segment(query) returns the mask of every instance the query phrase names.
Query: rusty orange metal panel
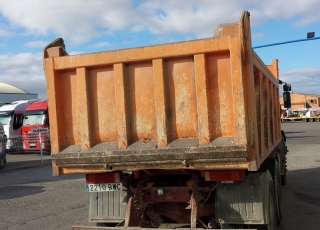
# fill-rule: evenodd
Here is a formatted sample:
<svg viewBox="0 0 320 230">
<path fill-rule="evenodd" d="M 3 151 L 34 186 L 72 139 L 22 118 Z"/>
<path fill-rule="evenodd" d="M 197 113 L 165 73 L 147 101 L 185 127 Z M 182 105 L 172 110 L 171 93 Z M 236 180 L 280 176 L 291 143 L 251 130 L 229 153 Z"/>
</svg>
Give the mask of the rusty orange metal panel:
<svg viewBox="0 0 320 230">
<path fill-rule="evenodd" d="M 203 54 L 198 54 L 194 56 L 195 66 L 195 79 L 197 104 L 198 124 L 198 132 L 199 144 L 202 145 L 206 145 L 210 144 L 211 140 L 210 128 L 209 122 L 209 118 L 208 95 L 208 86 L 207 81 L 208 83 L 207 77 L 208 75 L 206 65 L 206 56 Z"/>
<path fill-rule="evenodd" d="M 113 66 L 107 66 L 103 67 L 90 68 L 88 71 L 89 78 L 90 92 L 90 105 L 92 128 L 92 136 L 94 144 L 105 142 L 118 142 L 118 129 L 116 119 L 117 121 L 117 112 L 115 100 L 115 83 Z"/>
<path fill-rule="evenodd" d="M 270 83 L 270 91 L 271 107 L 271 116 L 270 114 L 271 121 L 270 119 L 271 127 L 271 131 L 270 129 L 271 137 L 271 144 L 273 145 L 275 141 L 275 133 L 276 135 L 275 130 L 275 119 L 278 119 L 275 116 L 275 109 L 274 102 L 275 104 L 274 91 L 274 87 L 275 87 L 272 83 L 271 81 Z"/>
<path fill-rule="evenodd" d="M 230 40 L 230 69 L 232 76 L 232 91 L 234 100 L 233 103 L 235 130 L 236 134 L 234 140 L 235 144 L 247 144 L 248 139 L 247 122 L 245 118 L 246 116 L 246 110 L 245 106 L 246 102 L 244 84 L 245 86 L 245 81 L 244 74 L 245 76 L 245 71 L 242 65 L 242 61 L 240 57 L 243 55 L 241 50 L 239 48 L 241 42 L 234 38 Z"/>
<path fill-rule="evenodd" d="M 254 68 L 254 79 L 255 97 L 256 107 L 257 125 L 257 133 L 258 139 L 259 153 L 258 155 L 260 156 L 262 149 L 261 140 L 262 132 L 261 134 L 262 125 L 262 121 L 261 116 L 262 118 L 261 111 L 261 107 L 262 93 L 261 91 L 262 87 L 262 83 L 261 79 L 262 77 L 260 72 L 255 66 Z"/>
<path fill-rule="evenodd" d="M 153 72 L 152 62 L 139 62 L 137 63 L 130 63 L 126 65 L 127 72 L 128 76 L 126 76 L 128 88 L 128 95 L 127 100 L 128 108 L 130 112 L 128 118 L 130 126 L 129 128 L 130 132 L 130 142 L 141 141 L 145 141 L 156 140 L 157 135 L 156 132 L 155 109 L 154 91 Z"/>
<path fill-rule="evenodd" d="M 210 119 L 210 132 L 213 138 L 225 136 L 236 136 L 235 129 L 234 102 L 234 100 L 238 102 L 238 98 L 234 99 L 233 90 L 233 81 L 231 74 L 231 67 L 230 52 L 221 52 L 213 54 L 207 54 L 207 63 L 206 63 L 208 74 L 209 103 Z M 238 114 L 239 117 L 243 116 L 242 114 Z M 235 81 L 237 76 L 233 76 Z"/>
<path fill-rule="evenodd" d="M 115 100 L 117 112 L 117 117 L 118 139 L 118 144 L 119 148 L 123 149 L 128 147 L 128 134 L 127 125 L 128 127 L 127 119 L 127 115 L 126 94 L 126 88 L 124 64 L 120 63 L 114 65 L 115 79 L 115 93 L 116 97 Z"/>
<path fill-rule="evenodd" d="M 239 34 L 240 32 L 239 30 L 240 28 L 238 23 L 231 23 L 229 24 L 225 24 L 219 25 L 215 28 L 214 35 L 215 37 L 229 35 L 235 34 Z"/>
<path fill-rule="evenodd" d="M 65 146 L 77 144 L 81 144 L 81 130 L 78 130 L 78 124 L 77 115 L 79 107 L 78 106 L 78 91 L 77 76 L 75 68 L 74 70 L 69 70 L 61 71 L 56 74 L 56 101 L 58 121 L 59 138 L 60 146 Z"/>
<path fill-rule="evenodd" d="M 89 94 L 90 94 L 88 82 L 87 69 L 83 67 L 84 68 L 77 68 L 77 74 L 78 96 L 79 100 L 78 103 L 76 115 L 77 117 L 76 119 L 78 124 L 77 125 L 77 130 L 78 130 L 81 141 L 81 150 L 86 151 L 86 150 L 90 150 L 92 146 L 92 139 L 91 141 L 92 132 L 90 132 L 91 128 L 91 110 L 89 106 Z"/>
<path fill-rule="evenodd" d="M 280 111 L 279 96 L 278 87 L 274 85 L 273 95 L 274 99 L 274 127 L 275 125 L 274 132 L 274 142 L 281 138 L 279 137 L 281 136 L 277 135 L 281 133 L 280 129 L 281 129 L 280 119 L 276 119 L 280 117 Z M 279 105 L 279 109 L 277 108 Z"/>
<path fill-rule="evenodd" d="M 120 170 L 169 169 L 240 169 L 257 170 L 262 161 L 269 156 L 281 139 L 280 130 L 280 106 L 277 99 L 278 89 L 278 63 L 275 59 L 271 65 L 266 66 L 252 49 L 251 45 L 249 13 L 243 12 L 238 23 L 220 25 L 212 38 L 119 50 L 68 56 L 62 39 L 58 39 L 44 48 L 43 60 L 48 89 L 48 94 L 53 166 L 55 174 L 84 173 Z"/>
<path fill-rule="evenodd" d="M 277 75 L 278 77 L 278 61 L 273 59 L 273 65 L 269 65 L 268 68 L 262 68 L 262 63 L 260 59 L 254 54 L 254 59 L 253 63 L 254 69 L 254 75 L 256 102 L 256 109 L 258 129 L 258 135 L 259 149 L 259 154 L 261 157 L 261 161 L 267 157 L 268 150 L 277 143 L 280 141 L 281 135 L 280 119 L 278 119 L 280 115 L 280 105 L 277 99 L 279 91 L 278 88 Z M 272 74 L 268 71 L 273 71 L 274 75 L 272 78 Z"/>
<path fill-rule="evenodd" d="M 193 57 L 183 57 L 185 58 L 169 59 L 165 60 L 165 66 L 166 72 L 168 89 L 169 111 L 169 122 L 171 138 L 173 140 L 177 138 L 186 138 L 197 137 L 197 121 L 196 98 L 195 88 L 194 69 L 194 62 Z"/>
<path fill-rule="evenodd" d="M 61 148 L 60 144 L 59 133 L 60 130 L 58 130 L 59 126 L 58 127 L 59 122 L 57 110 L 59 109 L 56 102 L 58 98 L 57 97 L 56 93 L 57 91 L 56 87 L 57 87 L 56 79 L 55 75 L 56 73 L 53 67 L 54 66 L 53 59 L 51 58 L 49 59 L 44 59 L 44 66 L 46 66 L 46 68 L 44 68 L 46 77 L 47 85 L 48 100 L 48 104 L 51 104 L 50 108 L 48 112 L 49 114 L 50 120 L 52 119 L 53 120 L 50 125 L 50 132 L 51 140 L 56 140 L 52 142 L 51 143 L 51 148 L 52 152 L 58 153 L 59 152 Z"/>
<path fill-rule="evenodd" d="M 261 102 L 263 103 L 262 113 L 261 113 L 263 117 L 263 146 L 265 151 L 264 152 L 267 150 L 268 146 L 268 139 L 269 139 L 268 135 L 269 123 L 268 104 L 268 99 L 267 101 L 268 95 L 268 86 L 267 79 L 265 75 L 263 75 L 262 84 L 263 87 L 262 88 L 263 98 Z"/>
<path fill-rule="evenodd" d="M 69 56 L 63 56 L 55 59 L 54 64 L 54 69 L 59 70 L 72 69 L 84 66 L 88 68 L 92 67 L 108 65 L 116 63 L 125 63 L 134 62 L 147 60 L 160 59 L 167 57 L 188 56 L 192 56 L 197 53 L 205 53 L 220 50 L 228 50 L 229 46 L 228 37 L 226 36 L 224 37 L 210 38 L 191 41 L 180 42 L 153 46 L 140 48 L 136 48 L 120 50 L 105 52 L 93 53 Z"/>
<path fill-rule="evenodd" d="M 166 104 L 166 96 L 165 85 L 164 68 L 164 64 L 163 59 L 157 59 L 153 60 L 153 76 L 154 86 L 155 108 L 155 112 L 157 136 L 157 145 L 159 148 L 162 147 L 166 147 L 168 144 L 168 134 L 167 125 Z"/>
<path fill-rule="evenodd" d="M 268 88 L 267 86 L 268 92 L 267 90 L 268 107 L 267 109 L 268 113 L 268 142 L 267 146 L 270 146 L 272 144 L 273 132 L 272 125 L 273 127 L 272 116 L 272 86 L 270 81 L 268 80 L 267 79 Z"/>
<path fill-rule="evenodd" d="M 277 58 L 276 60 L 275 58 L 272 62 L 272 65 L 266 65 L 267 67 L 275 77 L 277 79 L 279 79 L 278 63 L 278 62 Z"/>
</svg>

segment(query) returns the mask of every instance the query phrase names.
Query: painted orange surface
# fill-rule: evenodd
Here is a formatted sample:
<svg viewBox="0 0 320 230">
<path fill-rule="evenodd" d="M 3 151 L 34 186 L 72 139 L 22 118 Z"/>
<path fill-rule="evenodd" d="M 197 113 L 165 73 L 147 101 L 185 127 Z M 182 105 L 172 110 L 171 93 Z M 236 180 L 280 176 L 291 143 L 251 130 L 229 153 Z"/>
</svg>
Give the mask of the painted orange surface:
<svg viewBox="0 0 320 230">
<path fill-rule="evenodd" d="M 249 15 L 243 12 L 238 23 L 222 25 L 218 26 L 213 38 L 204 39 L 152 46 L 70 56 L 64 51 L 64 45 L 49 44 L 44 50 L 44 66 L 48 89 L 49 113 L 51 125 L 51 138 L 52 154 L 55 165 L 64 173 L 81 172 L 90 172 L 103 171 L 103 164 L 113 165 L 121 169 L 126 168 L 119 162 L 111 162 L 110 154 L 119 154 L 120 149 L 125 154 L 131 154 L 130 150 L 144 149 L 154 153 L 153 161 L 160 165 L 172 165 L 167 161 L 179 159 L 173 152 L 178 140 L 191 140 L 185 145 L 178 145 L 182 152 L 188 153 L 188 148 L 199 149 L 199 153 L 204 151 L 206 145 L 212 152 L 220 146 L 225 146 L 225 152 L 229 154 L 234 149 L 241 145 L 248 155 L 237 163 L 220 160 L 215 163 L 200 163 L 193 159 L 193 169 L 223 168 L 225 164 L 233 168 L 256 170 L 260 164 L 270 153 L 280 141 L 280 116 L 278 96 L 278 61 L 274 60 L 271 65 L 266 66 L 251 48 L 250 27 Z M 158 159 L 157 149 L 168 149 L 168 156 L 166 162 Z M 87 157 L 87 161 L 81 161 L 80 157 Z M 94 158 L 98 154 L 100 158 Z"/>
</svg>

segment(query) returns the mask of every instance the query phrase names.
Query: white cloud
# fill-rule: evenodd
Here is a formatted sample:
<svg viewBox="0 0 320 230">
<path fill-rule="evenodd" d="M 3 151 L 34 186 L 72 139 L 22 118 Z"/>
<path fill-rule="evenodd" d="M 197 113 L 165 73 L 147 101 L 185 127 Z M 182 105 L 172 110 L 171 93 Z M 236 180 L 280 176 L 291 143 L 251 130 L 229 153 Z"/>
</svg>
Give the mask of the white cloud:
<svg viewBox="0 0 320 230">
<path fill-rule="evenodd" d="M 294 19 L 294 25 L 306 25 L 311 23 L 320 19 L 318 12 L 320 8 L 320 1 L 314 0 L 285 0 L 257 1 L 253 0 L 237 1 L 233 1 L 217 0 L 213 1 L 201 0 L 196 1 L 190 0 L 178 1 L 164 0 L 142 1 L 135 1 L 139 5 L 134 6 L 134 1 L 127 0 L 101 0 L 89 1 L 71 0 L 65 1 L 59 0 L 53 1 L 31 0 L 26 1 L 20 0 L 5 0 L 1 2 L 0 9 L 1 14 L 16 28 L 25 28 L 25 32 L 31 34 L 45 35 L 49 33 L 53 33 L 57 36 L 66 37 L 72 42 L 78 44 L 88 41 L 91 38 L 105 33 L 112 34 L 113 31 L 122 30 L 140 31 L 145 30 L 155 34 L 176 33 L 195 34 L 196 37 L 205 37 L 212 36 L 214 27 L 220 23 L 233 22 L 238 20 L 239 13 L 243 10 L 248 10 L 251 12 L 252 24 L 260 23 L 269 19 Z"/>
<path fill-rule="evenodd" d="M 33 0 L 2 0 L 0 6 L 0 13 L 3 20 L 0 31 L 0 37 L 8 37 L 19 34 L 33 36 L 33 41 L 24 41 L 23 46 L 29 48 L 42 48 L 49 43 L 43 41 L 55 37 L 63 37 L 73 44 L 83 44 L 91 39 L 106 36 L 114 36 L 117 31 L 128 32 L 127 40 L 121 42 L 127 44 L 139 40 L 138 36 L 129 32 L 137 32 L 146 31 L 157 35 L 157 41 L 162 43 L 176 40 L 172 34 L 181 34 L 187 39 L 213 36 L 213 31 L 218 24 L 238 21 L 239 13 L 244 10 L 248 10 L 251 14 L 251 26 L 263 23 L 268 20 L 278 20 L 282 19 L 293 20 L 292 26 L 303 26 L 320 20 L 320 0 L 276 0 L 264 1 L 248 0 L 238 1 L 216 0 L 212 1 L 206 0 L 186 0 L 182 1 L 162 0 L 143 1 L 121 0 L 93 0 L 89 1 L 79 0 L 57 0 L 53 1 Z M 23 89 L 31 93 L 38 93 L 40 97 L 46 97 L 46 85 L 42 66 L 41 53 L 35 54 L 27 53 L 0 55 L 0 82 L 8 83 Z M 297 69 L 281 71 L 281 79 L 291 84 L 294 91 L 316 93 L 320 82 L 320 70 L 316 68 Z M 110 43 L 104 40 L 103 42 L 98 42 L 92 46 L 96 48 L 109 47 Z M 262 38 L 263 33 L 252 34 L 252 38 Z M 5 47 L 5 42 L 1 41 L 1 46 Z M 74 51 L 70 54 L 84 53 Z M 73 49 L 85 50 L 79 47 Z"/>
<path fill-rule="evenodd" d="M 13 0 L 3 1 L 0 6 L 0 11 L 5 18 L 16 28 L 25 28 L 27 34 L 32 34 L 45 35 L 52 32 L 58 36 L 67 37 L 74 43 L 80 43 L 85 42 L 89 39 L 99 34 L 98 28 L 108 28 L 114 30 L 121 29 L 126 26 L 129 21 L 129 16 L 131 12 L 131 1 L 127 0 L 122 0 L 120 5 L 119 1 L 115 0 L 103 1 L 105 0 L 85 1 L 72 0 L 64 1 L 60 0 L 52 1 L 28 0 L 29 1 Z"/>
<path fill-rule="evenodd" d="M 46 84 L 42 66 L 42 61 L 40 52 L 36 54 L 26 53 L 19 53 L 21 54 L 9 55 L 0 55 L 0 82 L 10 84 L 26 91 L 29 93 L 34 93 L 38 94 L 39 98 L 46 98 Z"/>
<path fill-rule="evenodd" d="M 306 15 L 306 16 L 294 22 L 293 25 L 296 26 L 300 27 L 305 26 L 309 24 L 320 20 L 320 14 L 309 14 L 311 15 Z M 320 9 L 320 7 L 317 8 Z"/>
<path fill-rule="evenodd" d="M 264 36 L 264 34 L 262 33 L 252 33 L 251 36 L 252 39 L 257 39 L 265 37 Z"/>
<path fill-rule="evenodd" d="M 110 43 L 106 42 L 100 42 L 93 44 L 92 47 L 97 48 L 105 48 L 110 46 Z"/>
<path fill-rule="evenodd" d="M 291 69 L 280 71 L 280 79 L 288 84 L 291 84 L 292 90 L 293 92 L 298 93 L 319 94 L 320 80 L 320 67 L 305 67 L 307 68 Z"/>
<path fill-rule="evenodd" d="M 31 48 L 42 48 L 49 44 L 49 42 L 48 41 L 44 41 L 39 40 L 35 41 L 32 41 L 24 43 L 23 46 Z"/>
<path fill-rule="evenodd" d="M 0 29 L 0 37 L 10 37 L 14 35 L 14 33 L 7 30 Z"/>
<path fill-rule="evenodd" d="M 246 2 L 250 8 L 246 9 L 251 13 L 253 23 L 261 23 L 267 20 L 290 19 L 294 21 L 293 26 L 302 25 L 307 25 L 314 22 L 316 20 L 320 20 L 320 15 L 316 12 L 319 12 L 320 4 L 319 0 L 306 0 L 302 1 L 298 0 L 282 0 L 258 1 L 250 0 Z M 314 15 L 311 18 L 310 15 Z"/>
</svg>

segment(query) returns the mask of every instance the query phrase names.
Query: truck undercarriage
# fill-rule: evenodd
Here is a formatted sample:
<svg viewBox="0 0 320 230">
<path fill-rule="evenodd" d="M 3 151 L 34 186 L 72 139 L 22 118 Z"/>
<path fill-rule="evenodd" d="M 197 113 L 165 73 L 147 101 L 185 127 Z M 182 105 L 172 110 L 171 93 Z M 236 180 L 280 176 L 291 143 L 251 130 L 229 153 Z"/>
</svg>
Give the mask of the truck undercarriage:
<svg viewBox="0 0 320 230">
<path fill-rule="evenodd" d="M 90 210 L 89 218 L 99 226 L 94 229 L 105 229 L 105 227 L 134 229 L 139 228 L 182 228 L 193 229 L 197 228 L 206 229 L 232 229 L 236 228 L 249 229 L 274 229 L 280 222 L 282 217 L 281 206 L 281 178 L 278 160 L 286 149 L 278 149 L 278 154 L 274 154 L 274 158 L 268 158 L 257 172 L 242 171 L 244 177 L 234 176 L 240 174 L 236 171 L 225 171 L 220 179 L 218 171 L 216 171 L 216 181 L 209 181 L 201 170 L 149 170 L 123 173 L 121 179 L 123 187 L 123 191 L 103 192 L 91 193 Z M 92 229 L 88 227 L 73 227 L 77 230 Z"/>
</svg>

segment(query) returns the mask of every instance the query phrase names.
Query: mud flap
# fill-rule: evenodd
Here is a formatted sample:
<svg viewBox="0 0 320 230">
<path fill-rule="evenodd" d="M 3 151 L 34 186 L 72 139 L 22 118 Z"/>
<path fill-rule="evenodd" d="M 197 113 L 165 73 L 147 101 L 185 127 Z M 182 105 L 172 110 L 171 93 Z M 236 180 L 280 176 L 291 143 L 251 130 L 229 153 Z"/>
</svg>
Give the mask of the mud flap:
<svg viewBox="0 0 320 230">
<path fill-rule="evenodd" d="M 118 223 L 122 222 L 125 218 L 125 213 L 127 202 L 127 191 L 114 191 L 110 192 L 102 192 L 90 193 L 89 219 L 91 222 L 110 223 Z"/>
<path fill-rule="evenodd" d="M 269 215 L 267 214 L 268 210 L 269 199 L 270 183 L 272 184 L 272 178 L 269 172 L 267 171 L 260 173 L 251 173 L 247 175 L 244 181 L 225 184 L 223 183 L 219 184 L 216 191 L 216 203 L 215 208 L 216 218 L 216 222 L 222 225 L 227 224 L 246 224 L 250 225 L 255 224 L 265 224 L 269 223 Z"/>
</svg>

